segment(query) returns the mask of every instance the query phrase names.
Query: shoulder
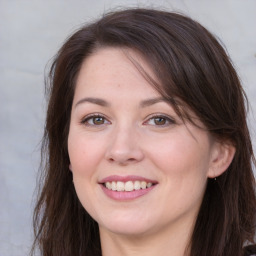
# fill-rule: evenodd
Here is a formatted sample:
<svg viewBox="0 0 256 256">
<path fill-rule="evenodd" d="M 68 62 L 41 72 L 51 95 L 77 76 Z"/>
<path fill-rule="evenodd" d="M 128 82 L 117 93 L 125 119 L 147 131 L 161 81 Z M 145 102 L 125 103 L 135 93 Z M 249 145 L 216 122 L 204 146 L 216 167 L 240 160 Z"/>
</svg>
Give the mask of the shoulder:
<svg viewBox="0 0 256 256">
<path fill-rule="evenodd" d="M 248 245 L 250 246 L 246 246 L 244 249 L 244 256 L 256 256 L 256 245 Z"/>
</svg>

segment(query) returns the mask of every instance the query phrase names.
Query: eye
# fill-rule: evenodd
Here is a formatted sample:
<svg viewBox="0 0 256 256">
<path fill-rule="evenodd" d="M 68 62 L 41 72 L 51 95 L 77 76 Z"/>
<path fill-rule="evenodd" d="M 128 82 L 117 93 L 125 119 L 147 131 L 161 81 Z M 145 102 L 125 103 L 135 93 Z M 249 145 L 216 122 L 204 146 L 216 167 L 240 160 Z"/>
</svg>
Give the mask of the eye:
<svg viewBox="0 0 256 256">
<path fill-rule="evenodd" d="M 88 116 L 87 116 L 80 122 L 83 124 L 90 126 L 99 126 L 111 123 L 103 116 L 98 114 L 93 114 Z"/>
<path fill-rule="evenodd" d="M 172 118 L 162 115 L 154 115 L 156 116 L 152 116 L 148 119 L 147 120 L 144 124 L 155 126 L 167 126 L 173 124 L 175 124 L 175 122 Z"/>
</svg>

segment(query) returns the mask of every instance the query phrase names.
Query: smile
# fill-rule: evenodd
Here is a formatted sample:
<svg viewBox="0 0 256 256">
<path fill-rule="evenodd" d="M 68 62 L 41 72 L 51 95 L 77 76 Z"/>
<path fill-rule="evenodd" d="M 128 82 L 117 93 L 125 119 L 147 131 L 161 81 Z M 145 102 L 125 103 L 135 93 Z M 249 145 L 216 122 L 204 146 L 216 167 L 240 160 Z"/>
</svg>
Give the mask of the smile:
<svg viewBox="0 0 256 256">
<path fill-rule="evenodd" d="M 149 188 L 154 185 L 153 184 L 153 183 L 145 181 L 141 181 L 135 180 L 137 181 L 125 181 L 127 182 L 119 181 L 105 182 L 104 185 L 107 189 L 114 191 L 118 191 L 119 192 L 124 191 L 129 192 L 133 191 L 138 190 Z"/>
<path fill-rule="evenodd" d="M 113 175 L 108 177 L 107 177 L 99 182 L 103 191 L 106 195 L 112 199 L 120 201 L 132 200 L 140 197 L 147 194 L 153 189 L 155 188 L 158 183 L 157 181 L 151 180 L 138 176 L 125 176 Z"/>
</svg>

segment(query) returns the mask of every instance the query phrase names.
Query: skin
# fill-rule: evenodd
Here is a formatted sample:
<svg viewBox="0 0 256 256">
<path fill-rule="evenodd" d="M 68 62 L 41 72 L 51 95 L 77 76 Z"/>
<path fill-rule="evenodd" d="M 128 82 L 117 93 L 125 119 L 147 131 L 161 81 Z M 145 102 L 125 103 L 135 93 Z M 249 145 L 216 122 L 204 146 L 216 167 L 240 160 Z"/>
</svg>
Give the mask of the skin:
<svg viewBox="0 0 256 256">
<path fill-rule="evenodd" d="M 75 188 L 80 201 L 89 214 L 98 222 L 99 226 L 103 255 L 165 255 L 168 251 L 174 256 L 184 255 L 204 193 L 208 177 L 215 177 L 224 172 L 232 159 L 233 150 L 214 141 L 208 132 L 189 123 L 183 123 L 169 104 L 161 100 L 155 103 L 141 104 L 149 99 L 158 99 L 162 96 L 147 82 L 127 57 L 127 53 L 140 64 L 149 75 L 155 78 L 153 73 L 146 61 L 137 53 L 129 49 L 105 48 L 98 50 L 84 61 L 78 76 L 73 103 L 68 141 L 68 148 L 70 159 L 70 170 L 72 171 Z M 130 200 L 114 200 L 105 194 L 99 182 L 110 175 L 126 176 L 131 175 L 138 175 L 157 182 L 153 189 L 141 197 Z M 104 106 L 101 101 L 95 99 L 105 100 Z M 89 97 L 95 100 L 84 100 Z"/>
</svg>

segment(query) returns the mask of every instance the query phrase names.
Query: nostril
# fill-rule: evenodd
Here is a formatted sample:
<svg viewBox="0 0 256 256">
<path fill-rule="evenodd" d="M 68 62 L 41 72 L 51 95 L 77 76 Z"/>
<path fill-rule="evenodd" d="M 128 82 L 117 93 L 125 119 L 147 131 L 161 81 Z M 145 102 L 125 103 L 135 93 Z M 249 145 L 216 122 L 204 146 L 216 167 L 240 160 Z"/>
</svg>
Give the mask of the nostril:
<svg viewBox="0 0 256 256">
<path fill-rule="evenodd" d="M 136 161 L 136 159 L 134 158 L 131 158 L 127 159 L 127 161 L 132 162 L 132 161 Z"/>
</svg>

